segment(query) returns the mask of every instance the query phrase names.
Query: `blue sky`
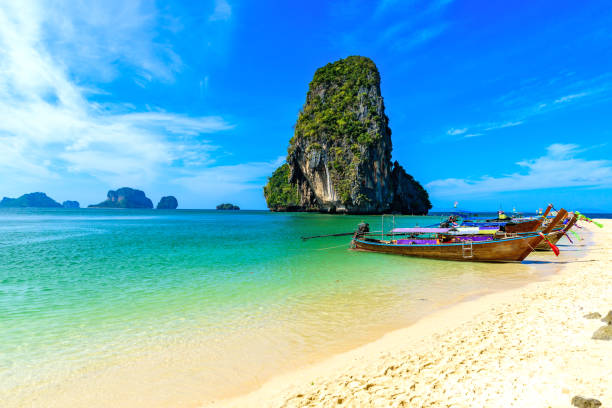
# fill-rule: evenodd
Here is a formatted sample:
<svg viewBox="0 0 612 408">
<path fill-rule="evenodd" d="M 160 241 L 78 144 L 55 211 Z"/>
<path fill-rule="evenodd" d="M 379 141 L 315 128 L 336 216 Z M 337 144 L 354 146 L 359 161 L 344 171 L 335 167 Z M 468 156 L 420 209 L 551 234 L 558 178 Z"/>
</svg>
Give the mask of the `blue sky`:
<svg viewBox="0 0 612 408">
<path fill-rule="evenodd" d="M 447 209 L 457 200 L 461 207 L 475 210 L 505 208 L 532 211 L 552 200 L 556 205 L 592 211 L 612 211 L 612 10 L 607 1 L 574 2 L 570 1 L 503 2 L 446 0 L 428 1 L 362 1 L 260 2 L 231 0 L 183 1 L 0 1 L 0 196 L 18 196 L 26 192 L 44 191 L 57 200 L 77 199 L 83 206 L 103 200 L 108 189 L 128 186 L 143 189 L 154 202 L 167 193 L 178 197 L 181 208 L 209 208 L 228 200 L 244 208 L 265 209 L 261 188 L 267 177 L 282 161 L 310 80 L 317 67 L 351 54 L 371 57 L 381 72 L 383 94 L 393 134 L 393 157 L 429 190 L 435 209 Z"/>
</svg>

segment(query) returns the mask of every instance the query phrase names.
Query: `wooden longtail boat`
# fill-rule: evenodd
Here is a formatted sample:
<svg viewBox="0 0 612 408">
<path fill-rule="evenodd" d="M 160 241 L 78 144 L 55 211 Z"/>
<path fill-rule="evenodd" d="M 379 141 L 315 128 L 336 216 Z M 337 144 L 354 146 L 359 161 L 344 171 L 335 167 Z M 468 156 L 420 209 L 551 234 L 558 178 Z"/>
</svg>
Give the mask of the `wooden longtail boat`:
<svg viewBox="0 0 612 408">
<path fill-rule="evenodd" d="M 543 215 L 537 218 L 524 220 L 510 219 L 507 220 L 493 219 L 485 221 L 464 220 L 461 225 L 464 226 L 485 227 L 486 226 L 497 227 L 506 232 L 507 233 L 520 233 L 535 232 L 541 227 L 552 207 L 550 203 Z"/>
<path fill-rule="evenodd" d="M 523 222 L 515 223 L 509 223 L 505 225 L 505 232 L 510 233 L 533 232 L 537 231 L 542 224 L 545 218 L 540 219 L 532 220 Z"/>
<path fill-rule="evenodd" d="M 390 241 L 371 238 L 360 228 L 355 234 L 352 241 L 352 247 L 357 250 L 445 260 L 502 262 L 523 261 L 543 239 L 541 235 L 535 234 L 497 240 L 475 241 L 464 241 L 460 243 L 438 243 L 439 239 L 399 239 Z M 547 235 L 568 213 L 562 208 L 555 218 L 542 233 Z"/>
<path fill-rule="evenodd" d="M 413 237 L 413 238 L 422 234 L 438 233 L 439 243 L 460 243 L 466 241 L 489 241 L 497 239 L 513 238 L 517 235 L 525 236 L 534 234 L 532 232 L 515 234 L 516 233 L 508 233 L 495 229 L 482 229 L 478 227 L 458 227 L 449 228 L 397 228 L 393 230 L 391 236 L 395 234 L 406 234 Z M 572 228 L 578 219 L 575 214 L 569 213 L 558 225 L 562 225 L 557 227 L 546 235 L 547 239 L 542 241 L 536 248 L 536 250 L 551 250 L 549 243 L 556 244 L 563 235 Z M 567 220 L 564 226 L 561 224 Z"/>
<path fill-rule="evenodd" d="M 555 246 L 559 240 L 574 226 L 578 219 L 576 215 L 570 213 L 571 217 L 566 225 L 561 229 L 552 231 L 546 235 L 549 241 Z M 535 249 L 537 251 L 552 251 L 550 245 L 544 240 L 538 244 Z"/>
</svg>

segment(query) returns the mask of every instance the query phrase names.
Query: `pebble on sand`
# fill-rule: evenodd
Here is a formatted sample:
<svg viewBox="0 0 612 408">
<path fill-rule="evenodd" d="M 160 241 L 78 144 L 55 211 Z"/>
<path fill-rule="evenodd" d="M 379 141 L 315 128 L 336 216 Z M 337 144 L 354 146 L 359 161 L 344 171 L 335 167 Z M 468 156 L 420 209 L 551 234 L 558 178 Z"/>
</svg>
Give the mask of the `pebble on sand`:
<svg viewBox="0 0 612 408">
<path fill-rule="evenodd" d="M 574 396 L 571 401 L 572 405 L 576 407 L 583 408 L 597 408 L 601 406 L 602 405 L 600 401 L 596 399 L 592 398 L 587 398 L 580 396 Z"/>
<path fill-rule="evenodd" d="M 598 319 L 602 317 L 600 313 L 598 312 L 591 312 L 593 313 L 589 313 L 585 315 L 584 314 L 584 318 L 589 319 Z"/>
<path fill-rule="evenodd" d="M 612 325 L 606 325 L 601 327 L 596 331 L 595 331 L 592 337 L 592 339 L 599 340 L 612 340 Z"/>
<path fill-rule="evenodd" d="M 607 315 L 601 319 L 601 321 L 607 323 L 608 325 L 612 325 L 612 310 L 610 311 L 609 311 Z"/>
</svg>

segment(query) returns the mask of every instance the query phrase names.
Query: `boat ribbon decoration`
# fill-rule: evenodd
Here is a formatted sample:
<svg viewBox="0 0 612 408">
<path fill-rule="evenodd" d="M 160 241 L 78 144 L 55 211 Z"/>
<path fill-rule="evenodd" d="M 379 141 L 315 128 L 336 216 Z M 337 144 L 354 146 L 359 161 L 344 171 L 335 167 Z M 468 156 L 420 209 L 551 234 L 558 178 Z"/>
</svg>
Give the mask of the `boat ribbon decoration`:
<svg viewBox="0 0 612 408">
<path fill-rule="evenodd" d="M 572 230 L 568 231 L 578 240 L 582 240 L 582 239 L 578 233 Z"/>
<path fill-rule="evenodd" d="M 538 232 L 538 233 L 548 244 L 551 248 L 553 252 L 554 252 L 556 256 L 559 256 L 560 251 L 559 250 L 557 246 L 556 246 L 551 242 L 549 240 L 542 232 Z"/>
<path fill-rule="evenodd" d="M 575 211 L 576 214 L 578 215 L 579 219 L 584 220 L 588 222 L 590 222 L 594 224 L 600 228 L 603 228 L 603 225 L 585 216 L 581 213 L 579 211 Z"/>
</svg>

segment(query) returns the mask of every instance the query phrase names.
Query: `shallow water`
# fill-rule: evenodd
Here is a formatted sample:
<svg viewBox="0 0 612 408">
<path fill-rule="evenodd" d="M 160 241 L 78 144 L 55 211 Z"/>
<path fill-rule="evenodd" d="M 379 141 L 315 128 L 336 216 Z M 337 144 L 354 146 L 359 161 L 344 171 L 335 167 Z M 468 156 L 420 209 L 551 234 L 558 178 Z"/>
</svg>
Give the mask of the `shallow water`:
<svg viewBox="0 0 612 408">
<path fill-rule="evenodd" d="M 144 404 L 151 406 L 188 406 L 251 389 L 271 376 L 371 341 L 389 330 L 402 327 L 432 311 L 472 295 L 517 286 L 551 272 L 519 264 L 459 263 L 348 251 L 350 236 L 301 241 L 302 236 L 352 231 L 359 222 L 368 221 L 373 230 L 380 230 L 381 216 L 339 216 L 293 213 L 193 211 L 4 209 L 0 211 L 0 398 L 9 406 L 31 405 L 58 406 L 110 406 Z M 396 226 L 422 226 L 439 222 L 440 217 L 401 217 L 394 217 Z M 551 255 L 538 255 L 529 259 L 546 263 Z M 393 217 L 385 217 L 386 229 L 392 227 Z"/>
</svg>

